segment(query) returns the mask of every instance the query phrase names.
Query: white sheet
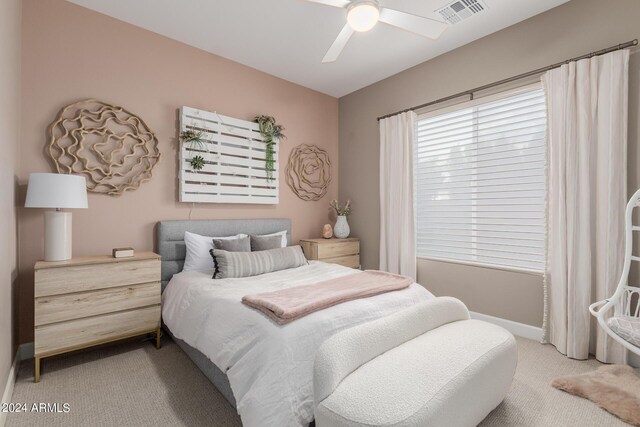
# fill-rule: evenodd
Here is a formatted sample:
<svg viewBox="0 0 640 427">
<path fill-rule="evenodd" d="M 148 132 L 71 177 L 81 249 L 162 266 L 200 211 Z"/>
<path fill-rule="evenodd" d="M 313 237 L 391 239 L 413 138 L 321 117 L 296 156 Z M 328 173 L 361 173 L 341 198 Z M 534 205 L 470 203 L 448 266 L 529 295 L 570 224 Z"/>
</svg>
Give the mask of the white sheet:
<svg viewBox="0 0 640 427">
<path fill-rule="evenodd" d="M 306 266 L 242 279 L 211 279 L 212 270 L 184 272 L 174 275 L 163 294 L 163 320 L 175 336 L 202 352 L 228 376 L 244 427 L 265 426 L 298 426 L 308 424 L 313 418 L 313 364 L 316 352 L 324 340 L 343 329 L 391 314 L 433 296 L 425 289 L 416 283 L 404 290 L 387 293 L 368 298 L 351 301 L 316 312 L 283 326 L 278 325 L 259 312 L 242 304 L 240 299 L 247 294 L 274 290 L 313 283 L 354 273 L 356 270 L 333 264 L 313 262 Z"/>
</svg>

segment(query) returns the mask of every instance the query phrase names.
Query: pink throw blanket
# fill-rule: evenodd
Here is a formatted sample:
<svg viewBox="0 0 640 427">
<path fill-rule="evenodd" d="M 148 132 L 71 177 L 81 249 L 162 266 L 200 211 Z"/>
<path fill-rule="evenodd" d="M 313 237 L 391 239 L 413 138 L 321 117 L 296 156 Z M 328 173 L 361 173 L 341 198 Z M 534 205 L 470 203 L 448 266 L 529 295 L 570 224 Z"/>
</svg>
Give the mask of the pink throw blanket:
<svg viewBox="0 0 640 427">
<path fill-rule="evenodd" d="M 405 289 L 414 282 L 408 277 L 375 270 L 366 270 L 365 272 L 353 274 L 312 284 L 289 288 L 275 291 L 244 296 L 241 300 L 244 304 L 263 312 L 279 324 L 285 324 L 313 312 L 355 299 L 370 297 L 383 293 Z"/>
</svg>

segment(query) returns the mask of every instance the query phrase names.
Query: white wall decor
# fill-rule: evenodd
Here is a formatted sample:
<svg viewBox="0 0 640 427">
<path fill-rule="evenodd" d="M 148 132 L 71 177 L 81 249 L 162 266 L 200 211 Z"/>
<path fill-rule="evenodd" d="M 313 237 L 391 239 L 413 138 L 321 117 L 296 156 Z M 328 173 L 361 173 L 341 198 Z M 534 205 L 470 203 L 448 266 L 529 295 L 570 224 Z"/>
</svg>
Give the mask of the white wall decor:
<svg viewBox="0 0 640 427">
<path fill-rule="evenodd" d="M 180 142 L 179 167 L 180 202 L 216 203 L 278 204 L 279 199 L 279 164 L 278 160 L 279 144 L 275 144 L 275 167 L 272 180 L 267 179 L 265 164 L 266 143 L 260 133 L 257 123 L 225 116 L 215 113 L 184 106 L 180 110 L 180 132 L 191 130 L 202 133 L 201 137 L 202 143 Z M 206 161 L 202 170 L 194 170 L 189 161 L 195 156 L 201 156 Z"/>
</svg>

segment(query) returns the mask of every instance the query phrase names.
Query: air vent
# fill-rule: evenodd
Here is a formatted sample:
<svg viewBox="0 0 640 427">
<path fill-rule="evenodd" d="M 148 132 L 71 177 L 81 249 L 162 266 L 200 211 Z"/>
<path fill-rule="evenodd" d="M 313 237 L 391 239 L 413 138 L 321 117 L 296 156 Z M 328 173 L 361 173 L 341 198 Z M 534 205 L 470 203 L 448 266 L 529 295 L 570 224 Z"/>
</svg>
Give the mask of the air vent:
<svg viewBox="0 0 640 427">
<path fill-rule="evenodd" d="M 436 10 L 437 13 L 447 22 L 451 24 L 456 24 L 474 15 L 485 11 L 487 8 L 486 4 L 480 0 L 456 0 L 444 7 Z"/>
</svg>

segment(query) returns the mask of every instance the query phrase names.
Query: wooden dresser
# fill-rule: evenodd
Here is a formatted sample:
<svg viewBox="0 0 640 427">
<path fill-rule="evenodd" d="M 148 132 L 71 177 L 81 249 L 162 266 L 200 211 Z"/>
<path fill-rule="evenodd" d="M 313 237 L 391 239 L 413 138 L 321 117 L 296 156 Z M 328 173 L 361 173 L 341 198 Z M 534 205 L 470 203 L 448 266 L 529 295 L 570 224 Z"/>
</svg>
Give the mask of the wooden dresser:
<svg viewBox="0 0 640 427">
<path fill-rule="evenodd" d="M 160 347 L 161 289 L 160 256 L 154 253 L 146 252 L 127 258 L 113 258 L 109 256 L 86 257 L 57 262 L 38 261 L 35 265 L 34 311 L 35 315 L 34 348 L 35 364 L 35 383 L 40 381 L 40 362 L 42 358 L 152 332 L 156 332 L 156 347 Z"/>
<path fill-rule="evenodd" d="M 317 260 L 329 263 L 334 263 L 353 268 L 360 268 L 360 243 L 358 238 L 335 239 L 337 238 L 327 239 L 319 238 L 321 239 L 304 239 L 300 241 L 304 253 L 307 259 L 312 260 Z"/>
</svg>

